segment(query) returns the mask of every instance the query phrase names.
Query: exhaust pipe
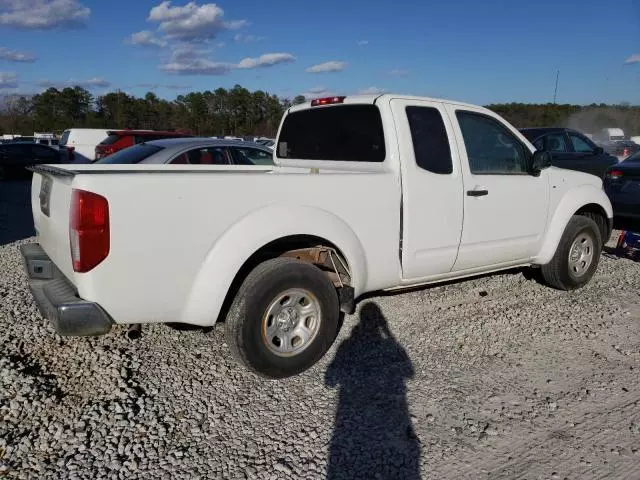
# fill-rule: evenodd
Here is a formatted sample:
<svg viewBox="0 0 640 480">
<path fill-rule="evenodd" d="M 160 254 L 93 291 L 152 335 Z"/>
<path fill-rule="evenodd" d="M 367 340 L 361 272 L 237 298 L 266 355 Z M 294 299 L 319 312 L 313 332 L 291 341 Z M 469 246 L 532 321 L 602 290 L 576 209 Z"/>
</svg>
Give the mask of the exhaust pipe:
<svg viewBox="0 0 640 480">
<path fill-rule="evenodd" d="M 126 333 L 126 337 L 131 341 L 139 339 L 142 335 L 142 333 L 141 328 L 142 328 L 141 324 L 133 324 L 128 327 L 128 329 Z"/>
</svg>

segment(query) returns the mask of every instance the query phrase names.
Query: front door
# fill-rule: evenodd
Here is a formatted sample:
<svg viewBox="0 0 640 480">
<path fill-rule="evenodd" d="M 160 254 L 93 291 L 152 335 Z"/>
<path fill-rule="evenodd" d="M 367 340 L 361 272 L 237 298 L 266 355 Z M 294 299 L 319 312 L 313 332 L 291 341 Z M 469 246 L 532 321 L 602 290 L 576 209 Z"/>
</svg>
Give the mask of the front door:
<svg viewBox="0 0 640 480">
<path fill-rule="evenodd" d="M 455 138 L 445 106 L 439 102 L 392 99 L 391 106 L 399 140 L 399 151 L 402 174 L 402 236 L 401 255 L 403 279 L 415 281 L 431 276 L 450 272 L 456 259 L 462 228 L 463 215 L 462 174 L 457 150 L 448 140 Z"/>
<path fill-rule="evenodd" d="M 610 166 L 617 163 L 617 158 L 606 153 L 600 148 L 596 154 L 597 146 L 587 138 L 576 132 L 570 131 L 568 133 L 570 152 L 565 155 L 569 163 L 575 167 L 566 167 L 595 175 L 601 178 L 603 178 L 606 171 Z"/>
<path fill-rule="evenodd" d="M 454 270 L 485 269 L 528 260 L 538 253 L 546 227 L 549 195 L 548 170 L 543 170 L 538 177 L 528 174 L 531 152 L 512 130 L 499 120 L 481 111 L 474 111 L 472 107 L 458 107 L 451 104 L 449 111 L 451 118 L 457 120 L 454 124 L 461 159 L 464 182 L 464 217 L 462 238 Z"/>
</svg>

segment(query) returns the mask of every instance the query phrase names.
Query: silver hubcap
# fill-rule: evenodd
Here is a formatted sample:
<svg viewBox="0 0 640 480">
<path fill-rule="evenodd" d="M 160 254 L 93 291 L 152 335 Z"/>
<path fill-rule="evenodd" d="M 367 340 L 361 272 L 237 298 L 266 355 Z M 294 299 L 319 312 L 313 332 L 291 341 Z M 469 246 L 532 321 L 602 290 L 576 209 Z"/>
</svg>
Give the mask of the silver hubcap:
<svg viewBox="0 0 640 480">
<path fill-rule="evenodd" d="M 568 264 L 570 270 L 574 276 L 581 276 L 586 273 L 592 263 L 594 254 L 594 243 L 592 237 L 584 233 L 578 236 L 572 245 L 569 253 Z"/>
<path fill-rule="evenodd" d="M 270 351 L 279 356 L 292 356 L 298 354 L 310 345 L 318 333 L 321 320 L 321 312 L 319 302 L 312 293 L 304 289 L 289 289 L 280 294 L 268 307 L 262 321 L 262 333 L 263 341 Z"/>
</svg>

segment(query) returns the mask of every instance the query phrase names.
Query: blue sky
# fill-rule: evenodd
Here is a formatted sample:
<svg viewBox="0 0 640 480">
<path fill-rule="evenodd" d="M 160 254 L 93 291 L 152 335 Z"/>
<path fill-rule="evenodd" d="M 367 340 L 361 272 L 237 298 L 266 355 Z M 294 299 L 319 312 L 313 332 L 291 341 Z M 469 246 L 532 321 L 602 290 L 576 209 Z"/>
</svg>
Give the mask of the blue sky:
<svg viewBox="0 0 640 480">
<path fill-rule="evenodd" d="M 517 0 L 424 2 L 419 0 L 389 2 L 354 0 L 307 2 L 296 0 L 222 0 L 218 3 L 148 0 L 0 0 L 0 93 L 38 92 L 50 85 L 82 84 L 98 95 L 116 88 L 139 96 L 152 89 L 162 97 L 173 98 L 178 94 L 240 84 L 252 90 L 261 89 L 282 97 L 385 91 L 450 98 L 480 104 L 503 102 L 551 102 L 557 68 L 560 72 L 558 102 L 585 104 L 596 102 L 640 104 L 640 0 L 608 1 L 552 1 L 522 2 Z"/>
</svg>

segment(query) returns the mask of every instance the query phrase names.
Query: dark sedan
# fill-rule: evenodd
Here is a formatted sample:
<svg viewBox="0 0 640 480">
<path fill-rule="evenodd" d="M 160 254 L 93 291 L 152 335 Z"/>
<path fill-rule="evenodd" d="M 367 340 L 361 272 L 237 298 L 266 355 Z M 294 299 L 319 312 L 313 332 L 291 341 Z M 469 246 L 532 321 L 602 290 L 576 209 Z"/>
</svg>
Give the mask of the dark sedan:
<svg viewBox="0 0 640 480">
<path fill-rule="evenodd" d="M 640 226 L 640 153 L 639 151 L 622 162 L 615 166 L 610 168 L 606 174 L 604 181 L 604 188 L 612 204 L 614 212 L 614 220 L 616 227 L 624 229 L 629 229 L 637 231 Z"/>
<path fill-rule="evenodd" d="M 0 178 L 6 178 L 26 174 L 25 167 L 40 164 L 55 164 L 68 162 L 68 155 L 65 148 L 64 152 L 58 148 L 27 142 L 22 143 L 16 142 L 0 144 Z"/>
<path fill-rule="evenodd" d="M 580 171 L 592 174 L 602 178 L 609 167 L 618 163 L 618 159 L 614 156 L 607 153 L 584 135 L 572 129 L 557 127 L 548 128 L 526 128 L 519 131 L 539 150 L 549 151 L 552 155 L 552 164 L 557 167 Z"/>
</svg>

